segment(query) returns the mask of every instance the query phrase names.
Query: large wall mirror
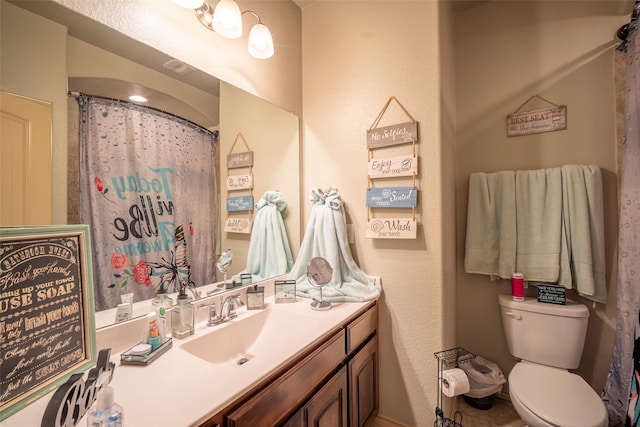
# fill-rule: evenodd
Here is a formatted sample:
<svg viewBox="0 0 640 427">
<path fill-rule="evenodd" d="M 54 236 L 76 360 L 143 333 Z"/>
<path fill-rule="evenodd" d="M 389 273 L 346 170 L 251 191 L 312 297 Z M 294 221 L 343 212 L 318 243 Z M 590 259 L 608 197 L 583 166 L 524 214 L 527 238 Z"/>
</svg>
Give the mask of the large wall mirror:
<svg viewBox="0 0 640 427">
<path fill-rule="evenodd" d="M 68 90 L 115 99 L 126 99 L 134 89 L 148 98 L 150 106 L 186 119 L 203 127 L 219 131 L 220 168 L 219 173 L 220 209 L 217 213 L 223 225 L 228 215 L 224 202 L 228 194 L 224 184 L 229 173 L 226 167 L 226 157 L 240 132 L 254 153 L 254 183 L 253 194 L 256 201 L 266 192 L 276 190 L 281 192 L 287 204 L 284 220 L 294 258 L 298 251 L 301 235 L 299 124 L 298 117 L 274 105 L 160 52 L 149 46 L 137 42 L 54 3 L 45 1 L 10 1 L 3 13 L 15 14 L 8 19 L 25 20 L 24 24 L 16 21 L 16 27 L 29 32 L 42 16 L 68 28 L 66 57 L 60 57 L 58 61 L 66 61 Z M 229 275 L 233 275 L 243 270 L 246 265 L 250 234 L 230 233 L 220 229 L 218 241 L 218 253 L 233 249 L 234 259 Z M 73 179 L 73 170 L 78 167 L 75 147 L 69 146 L 69 223 L 77 221 L 75 213 L 77 187 Z M 103 327 L 116 320 L 114 316 L 97 316 L 99 327 Z M 18 43 L 24 39 L 17 34 L 11 39 Z M 77 130 L 70 125 L 67 131 L 70 135 Z M 30 47 L 26 45 L 21 47 L 28 56 Z M 110 260 L 93 259 L 94 264 Z"/>
</svg>

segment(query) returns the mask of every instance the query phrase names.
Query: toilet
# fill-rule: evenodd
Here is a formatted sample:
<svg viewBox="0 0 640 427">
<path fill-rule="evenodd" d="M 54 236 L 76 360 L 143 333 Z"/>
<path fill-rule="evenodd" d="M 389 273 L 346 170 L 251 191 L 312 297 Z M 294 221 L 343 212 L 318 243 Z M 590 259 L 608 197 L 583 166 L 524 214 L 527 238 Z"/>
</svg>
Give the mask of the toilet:
<svg viewBox="0 0 640 427">
<path fill-rule="evenodd" d="M 513 406 L 528 427 L 606 427 L 608 423 L 608 415 L 604 404 L 596 392 L 579 376 L 568 371 L 579 366 L 585 340 L 589 311 L 584 305 L 568 300 L 565 305 L 559 305 L 539 302 L 534 298 L 527 298 L 523 301 L 514 301 L 510 295 L 499 295 L 499 302 L 505 335 L 510 353 L 519 360 L 508 375 L 509 393 Z"/>
</svg>

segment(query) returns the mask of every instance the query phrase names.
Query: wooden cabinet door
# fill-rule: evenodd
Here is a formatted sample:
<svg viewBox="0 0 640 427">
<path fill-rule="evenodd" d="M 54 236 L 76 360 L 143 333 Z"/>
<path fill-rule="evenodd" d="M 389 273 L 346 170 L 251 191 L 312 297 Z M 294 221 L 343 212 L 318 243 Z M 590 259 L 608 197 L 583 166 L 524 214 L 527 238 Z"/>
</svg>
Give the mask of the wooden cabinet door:
<svg viewBox="0 0 640 427">
<path fill-rule="evenodd" d="M 0 92 L 0 226 L 35 225 L 43 225 L 52 224 L 52 108 L 50 103 L 20 96 L 5 92 Z"/>
<path fill-rule="evenodd" d="M 338 373 L 315 394 L 305 406 L 305 427 L 347 427 L 348 423 L 347 410 L 347 382 L 346 367 L 343 367 Z"/>
<path fill-rule="evenodd" d="M 362 427 L 372 422 L 377 414 L 378 404 L 378 340 L 376 334 L 349 362 L 349 385 L 350 411 L 351 427 Z"/>
</svg>

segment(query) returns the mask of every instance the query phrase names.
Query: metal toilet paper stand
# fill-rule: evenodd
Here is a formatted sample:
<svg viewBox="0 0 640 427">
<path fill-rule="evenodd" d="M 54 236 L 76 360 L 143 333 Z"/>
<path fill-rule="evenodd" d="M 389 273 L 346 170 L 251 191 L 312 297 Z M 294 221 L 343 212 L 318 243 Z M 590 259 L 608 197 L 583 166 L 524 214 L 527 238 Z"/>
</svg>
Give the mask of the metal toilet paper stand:
<svg viewBox="0 0 640 427">
<path fill-rule="evenodd" d="M 444 369 L 457 368 L 460 364 L 469 362 L 475 358 L 475 354 L 469 352 L 461 347 L 457 347 L 450 349 L 441 351 L 434 353 L 434 357 L 438 360 L 438 381 L 437 388 L 438 392 L 437 396 L 436 419 L 434 422 L 434 427 L 462 427 L 462 414 L 458 411 L 454 412 L 453 419 L 445 417 L 442 407 L 443 399 L 443 393 L 441 388 L 441 384 L 443 377 L 443 373 Z"/>
</svg>

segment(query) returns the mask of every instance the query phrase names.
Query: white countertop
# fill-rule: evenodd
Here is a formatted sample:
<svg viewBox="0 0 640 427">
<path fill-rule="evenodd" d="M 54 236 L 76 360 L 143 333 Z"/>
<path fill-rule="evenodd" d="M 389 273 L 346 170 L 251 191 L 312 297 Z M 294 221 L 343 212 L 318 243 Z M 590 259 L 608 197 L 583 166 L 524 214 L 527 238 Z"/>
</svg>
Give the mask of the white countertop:
<svg viewBox="0 0 640 427">
<path fill-rule="evenodd" d="M 117 325 L 102 335 L 98 332 L 98 349 L 110 347 L 112 351 L 111 360 L 117 364 L 111 384 L 115 392 L 115 402 L 124 407 L 125 427 L 164 427 L 197 426 L 209 419 L 264 379 L 311 346 L 340 328 L 351 317 L 370 303 L 333 303 L 332 309 L 325 311 L 315 311 L 310 308 L 310 300 L 303 298 L 294 303 L 275 304 L 271 295 L 265 298 L 267 310 L 284 311 L 309 318 L 309 322 L 294 322 L 281 330 L 282 342 L 273 344 L 265 354 L 258 354 L 242 366 L 235 363 L 215 364 L 200 358 L 182 348 L 186 344 L 221 328 L 230 327 L 225 323 L 210 328 L 203 320 L 196 323 L 195 334 L 182 340 L 174 339 L 172 348 L 149 365 L 145 366 L 120 365 L 120 352 L 136 344 L 130 341 L 123 347 L 123 337 L 128 335 L 117 331 L 126 325 Z M 50 393 L 1 423 L 1 427 L 20 427 L 40 425 L 42 415 L 52 394 Z M 237 310 L 239 317 L 231 322 L 237 322 L 261 312 L 247 310 L 245 306 Z M 86 415 L 77 425 L 86 426 Z M 128 328 L 140 328 L 134 321 Z M 141 329 L 135 331 L 134 336 L 139 336 Z M 214 344 L 224 346 L 225 342 Z M 201 313 L 197 319 L 202 319 Z"/>
</svg>

